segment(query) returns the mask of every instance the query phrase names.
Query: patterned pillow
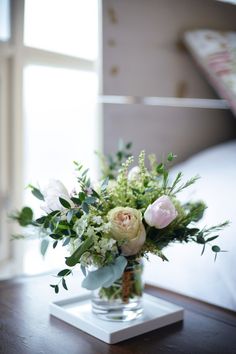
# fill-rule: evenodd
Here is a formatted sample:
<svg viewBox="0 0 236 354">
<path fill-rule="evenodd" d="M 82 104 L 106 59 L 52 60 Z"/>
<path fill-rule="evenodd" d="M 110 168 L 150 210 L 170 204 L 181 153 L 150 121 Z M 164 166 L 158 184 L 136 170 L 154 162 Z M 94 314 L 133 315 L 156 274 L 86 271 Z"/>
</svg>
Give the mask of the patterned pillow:
<svg viewBox="0 0 236 354">
<path fill-rule="evenodd" d="M 200 67 L 201 67 L 212 85 L 221 97 L 227 100 L 234 114 L 236 115 L 236 32 L 225 32 L 209 30 L 203 30 L 187 31 L 184 36 L 185 43 Z"/>
</svg>

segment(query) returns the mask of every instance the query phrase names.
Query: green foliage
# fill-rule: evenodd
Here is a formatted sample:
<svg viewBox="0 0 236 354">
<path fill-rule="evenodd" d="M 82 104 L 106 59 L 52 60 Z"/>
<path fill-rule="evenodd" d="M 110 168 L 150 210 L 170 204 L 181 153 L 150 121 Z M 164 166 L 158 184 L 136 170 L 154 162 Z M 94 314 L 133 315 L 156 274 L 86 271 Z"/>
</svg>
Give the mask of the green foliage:
<svg viewBox="0 0 236 354">
<path fill-rule="evenodd" d="M 60 197 L 59 196 L 59 200 L 62 206 L 68 209 L 71 207 L 70 203 L 66 200 Z"/>
<path fill-rule="evenodd" d="M 53 248 L 62 246 L 69 250 L 69 255 L 65 259 L 66 268 L 57 273 L 58 284 L 50 284 L 57 294 L 61 286 L 67 291 L 66 277 L 72 274 L 72 268 L 79 264 L 85 277 L 82 285 L 88 289 L 95 289 L 102 286 L 101 292 L 108 298 L 119 296 L 116 287 L 127 264 L 127 258 L 122 255 L 122 246 L 125 240 L 112 240 L 108 215 L 109 211 L 117 206 L 134 208 L 140 211 L 143 225 L 146 231 L 146 240 L 140 251 L 133 258 L 148 257 L 148 253 L 152 253 L 164 261 L 168 261 L 163 251 L 169 244 L 178 242 L 183 243 L 194 242 L 202 246 L 202 255 L 209 245 L 215 257 L 222 251 L 219 246 L 210 244 L 219 237 L 218 232 L 226 226 L 227 222 L 207 228 L 200 228 L 195 225 L 203 217 L 206 206 L 203 201 L 198 201 L 181 204 L 177 197 L 178 193 L 194 184 L 200 177 L 196 176 L 182 183 L 183 176 L 180 171 L 171 182 L 169 176 L 169 166 L 176 156 L 172 153 L 168 154 L 166 161 L 157 161 L 155 155 L 149 155 L 149 167 L 147 167 L 145 152 L 141 151 L 136 168 L 136 173 L 131 179 L 130 172 L 134 158 L 130 154 L 131 142 L 125 145 L 121 142 L 117 152 L 107 157 L 99 154 L 101 164 L 102 176 L 101 180 L 93 186 L 89 177 L 89 170 L 83 167 L 81 163 L 74 162 L 77 173 L 78 192 L 74 191 L 69 200 L 59 196 L 59 203 L 63 206 L 62 210 L 54 210 L 34 220 L 32 208 L 26 207 L 12 216 L 22 227 L 32 227 L 37 230 L 41 241 L 40 249 L 43 256 L 51 244 Z M 177 211 L 177 217 L 166 227 L 159 229 L 148 226 L 143 217 L 146 210 L 149 206 L 162 196 L 168 196 Z M 40 190 L 30 185 L 31 192 L 38 199 L 43 201 L 44 197 Z M 88 272 L 90 265 L 97 267 L 96 271 Z M 131 291 L 136 295 L 139 291 L 137 281 L 136 288 Z"/>
<path fill-rule="evenodd" d="M 21 211 L 14 213 L 16 214 L 11 215 L 11 218 L 17 221 L 21 225 L 19 226 L 25 227 L 31 225 L 33 225 L 33 210 L 29 207 L 23 207 Z"/>
<path fill-rule="evenodd" d="M 32 185 L 27 186 L 30 188 L 33 195 L 38 199 L 44 201 L 44 197 L 41 191 L 37 188 Z"/>
<path fill-rule="evenodd" d="M 42 240 L 40 246 L 40 251 L 43 257 L 44 256 L 45 256 L 46 253 L 49 245 L 49 240 L 45 238 L 43 239 Z"/>
</svg>

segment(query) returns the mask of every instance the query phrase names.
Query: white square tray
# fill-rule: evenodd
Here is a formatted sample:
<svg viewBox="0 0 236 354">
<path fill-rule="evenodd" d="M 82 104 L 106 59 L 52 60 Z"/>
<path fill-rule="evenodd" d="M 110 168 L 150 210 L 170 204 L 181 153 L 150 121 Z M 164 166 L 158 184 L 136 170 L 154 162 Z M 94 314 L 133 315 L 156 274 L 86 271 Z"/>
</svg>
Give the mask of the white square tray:
<svg viewBox="0 0 236 354">
<path fill-rule="evenodd" d="M 128 322 L 112 322 L 99 319 L 92 313 L 91 304 L 91 299 L 90 295 L 84 295 L 71 298 L 54 302 L 50 304 L 50 313 L 54 316 L 107 343 L 113 344 L 127 339 L 165 326 L 183 320 L 183 308 L 177 306 L 173 304 L 153 296 L 144 293 L 143 302 L 144 311 L 143 316 L 135 320 Z"/>
</svg>

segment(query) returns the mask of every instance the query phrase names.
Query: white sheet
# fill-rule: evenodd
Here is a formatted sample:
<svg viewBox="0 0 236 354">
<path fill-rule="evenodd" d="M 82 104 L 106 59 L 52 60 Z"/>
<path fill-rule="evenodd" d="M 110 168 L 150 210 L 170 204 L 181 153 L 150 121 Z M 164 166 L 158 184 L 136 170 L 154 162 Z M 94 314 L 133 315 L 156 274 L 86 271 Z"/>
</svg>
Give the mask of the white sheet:
<svg viewBox="0 0 236 354">
<path fill-rule="evenodd" d="M 170 262 L 163 262 L 155 257 L 150 257 L 151 262 L 147 262 L 145 272 L 146 282 L 163 287 L 236 311 L 236 222 L 235 218 L 236 214 L 236 141 L 232 141 L 206 150 L 174 168 L 172 172 L 175 173 L 181 170 L 184 174 L 185 178 L 189 178 L 194 175 L 198 174 L 202 177 L 193 187 L 179 195 L 183 201 L 190 197 L 195 200 L 199 199 L 203 199 L 208 206 L 204 218 L 199 225 L 210 225 L 218 223 L 228 219 L 231 221 L 231 225 L 226 229 L 220 233 L 220 237 L 215 241 L 220 247 L 228 252 L 219 254 L 216 262 L 214 264 L 214 256 L 209 247 L 203 256 L 200 256 L 201 250 L 201 246 L 197 244 L 190 244 L 186 245 L 175 244 L 167 248 L 164 252 L 168 258 Z"/>
</svg>

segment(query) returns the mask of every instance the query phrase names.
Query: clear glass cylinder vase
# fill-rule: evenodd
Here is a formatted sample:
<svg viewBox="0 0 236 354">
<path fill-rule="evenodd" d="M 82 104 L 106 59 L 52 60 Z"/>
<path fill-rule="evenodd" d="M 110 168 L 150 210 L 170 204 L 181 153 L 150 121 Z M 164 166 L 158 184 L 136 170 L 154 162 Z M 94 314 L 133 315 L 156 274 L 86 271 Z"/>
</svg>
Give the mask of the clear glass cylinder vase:
<svg viewBox="0 0 236 354">
<path fill-rule="evenodd" d="M 142 277 L 143 269 L 143 263 L 141 259 L 137 260 L 128 260 L 128 263 L 123 273 L 122 277 L 115 282 L 109 288 L 99 288 L 92 292 L 92 311 L 101 319 L 111 321 L 128 321 L 133 320 L 141 316 L 143 312 L 142 302 L 143 288 L 144 285 Z"/>
</svg>

